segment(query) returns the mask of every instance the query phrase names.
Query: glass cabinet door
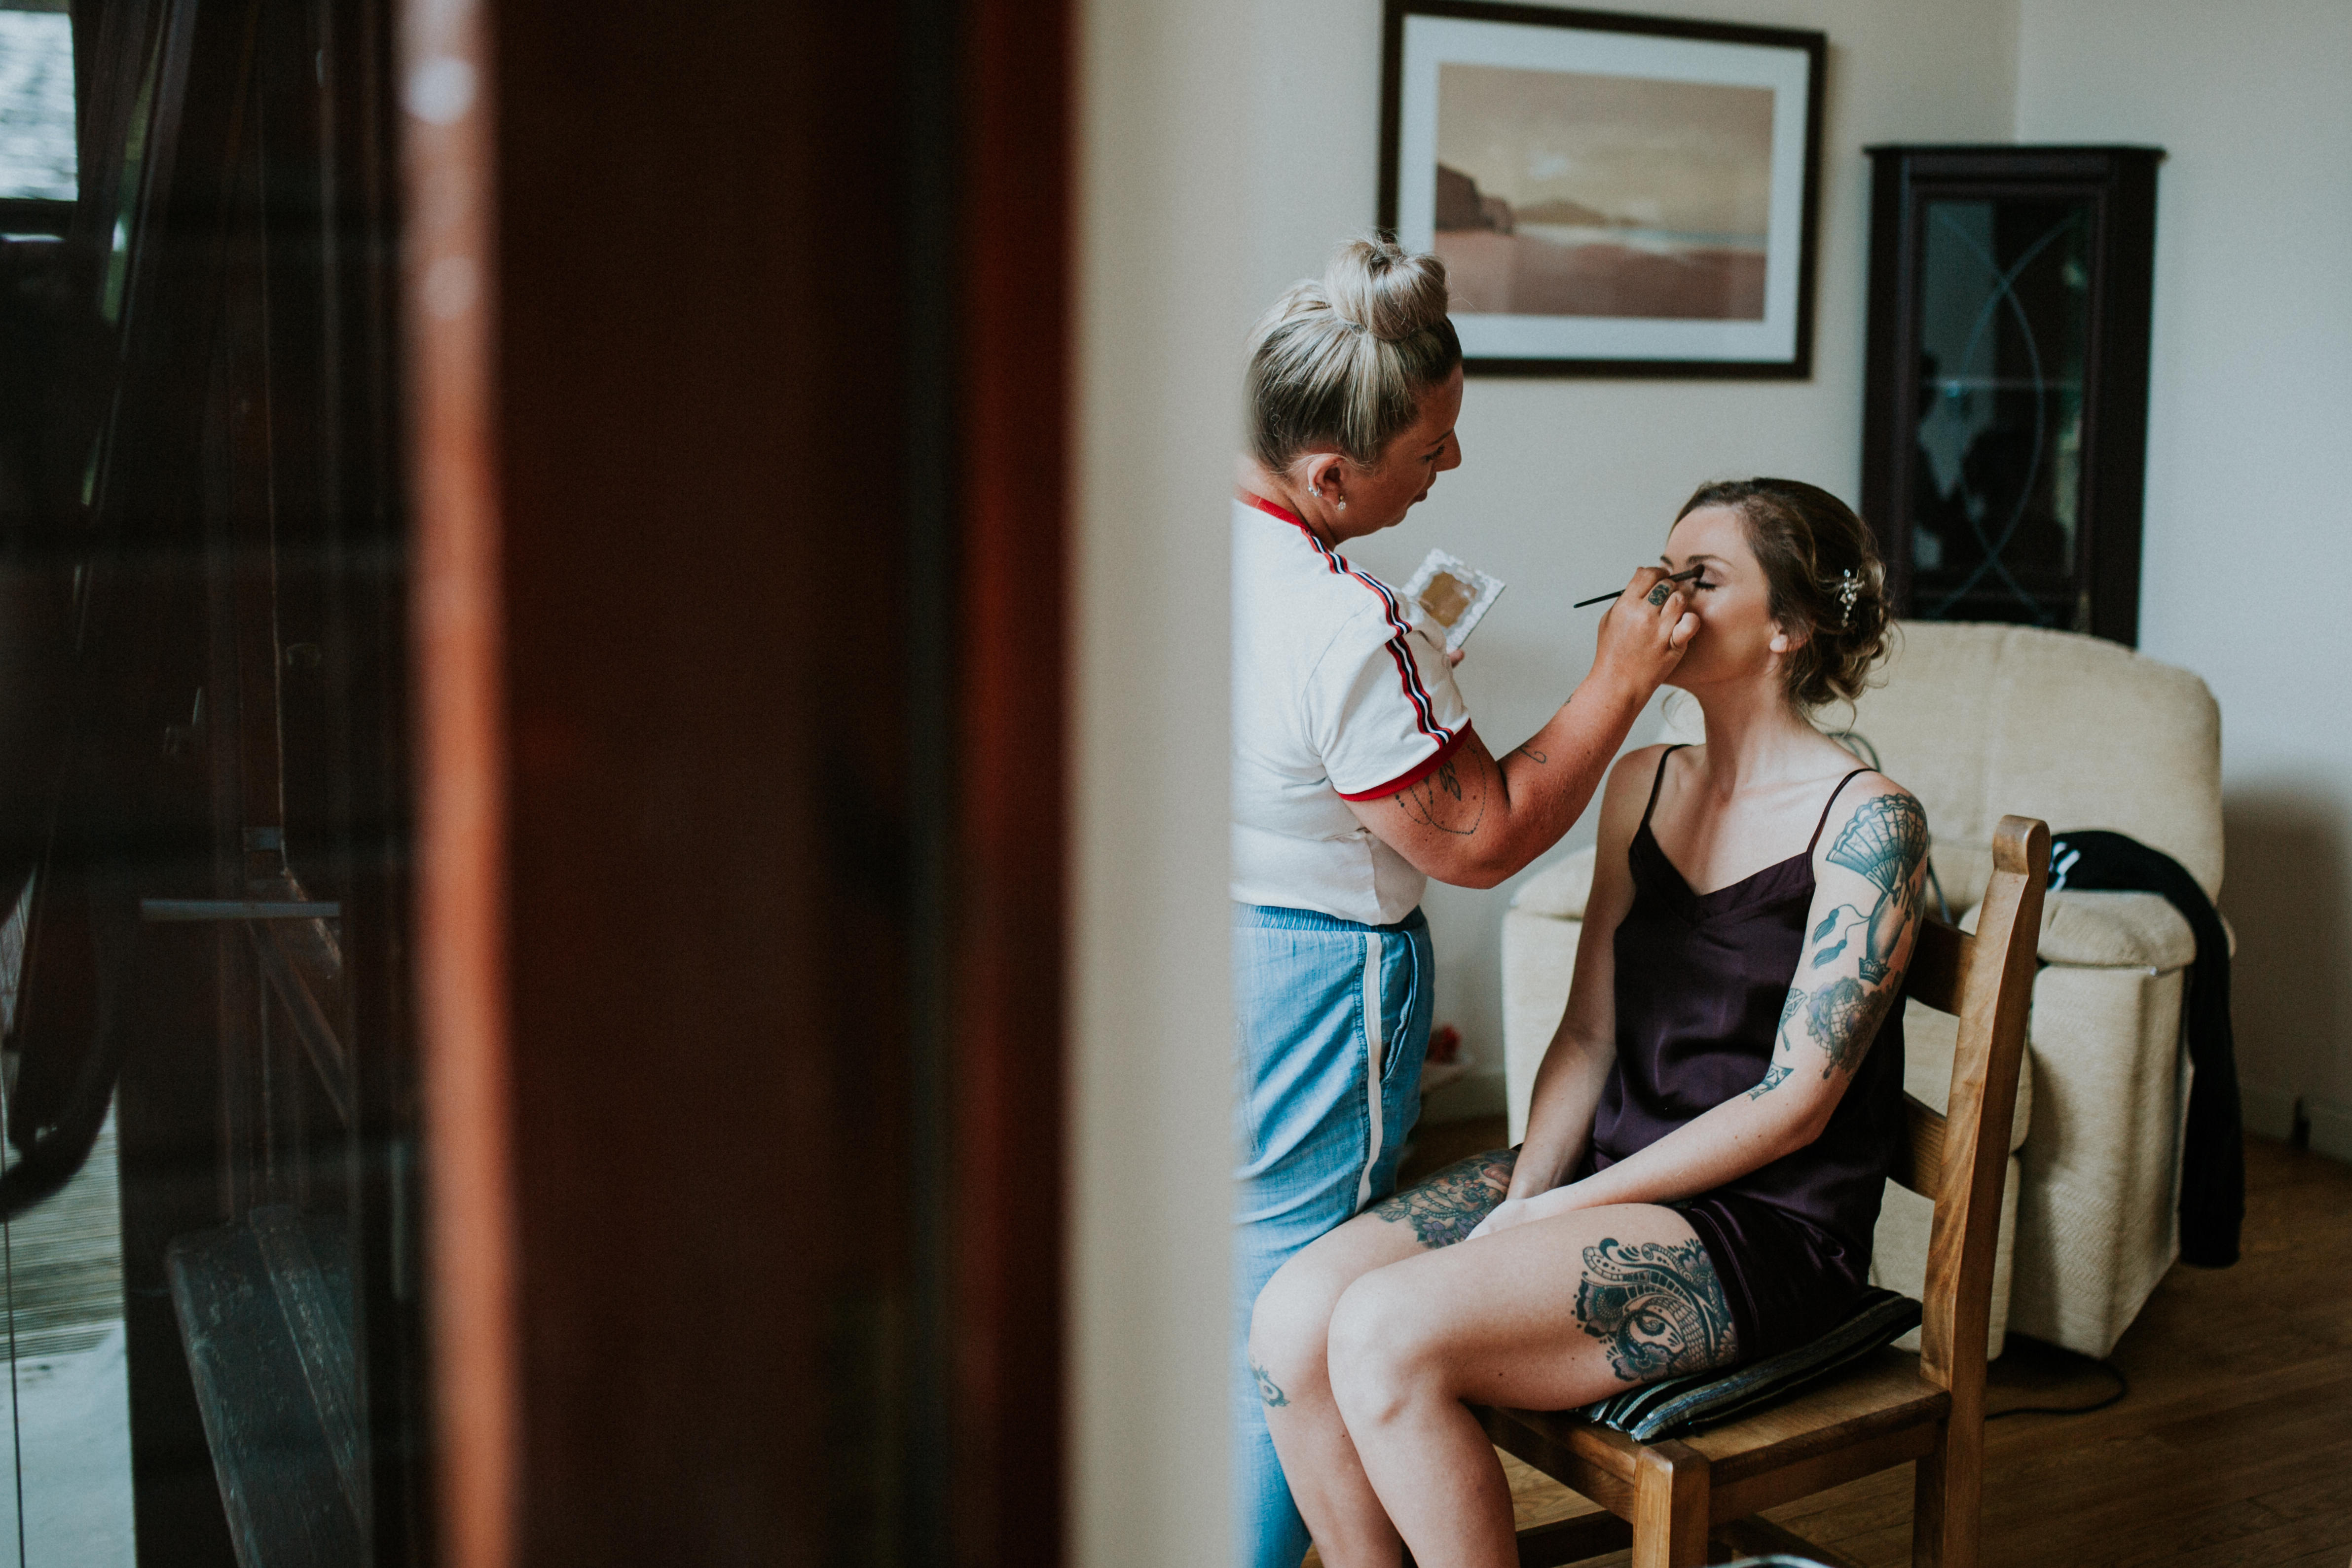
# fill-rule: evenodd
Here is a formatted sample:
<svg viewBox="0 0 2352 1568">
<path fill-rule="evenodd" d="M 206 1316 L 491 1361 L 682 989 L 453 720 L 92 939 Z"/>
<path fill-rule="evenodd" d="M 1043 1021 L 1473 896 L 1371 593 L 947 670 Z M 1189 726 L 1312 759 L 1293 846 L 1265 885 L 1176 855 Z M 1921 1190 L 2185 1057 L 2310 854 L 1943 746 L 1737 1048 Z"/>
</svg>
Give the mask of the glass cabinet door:
<svg viewBox="0 0 2352 1568">
<path fill-rule="evenodd" d="M 1913 613 L 1923 619 L 2015 622 L 2088 631 L 2091 608 L 2081 549 L 2082 451 L 2092 208 L 2086 201 L 2034 203 L 1958 199 L 1926 203 L 1922 228 L 1916 475 L 1909 538 Z"/>
<path fill-rule="evenodd" d="M 1874 228 L 1864 426 L 1864 515 L 1877 533 L 1900 613 L 1915 619 L 2007 622 L 2135 641 L 2157 152 L 2147 148 L 1874 148 Z"/>
</svg>

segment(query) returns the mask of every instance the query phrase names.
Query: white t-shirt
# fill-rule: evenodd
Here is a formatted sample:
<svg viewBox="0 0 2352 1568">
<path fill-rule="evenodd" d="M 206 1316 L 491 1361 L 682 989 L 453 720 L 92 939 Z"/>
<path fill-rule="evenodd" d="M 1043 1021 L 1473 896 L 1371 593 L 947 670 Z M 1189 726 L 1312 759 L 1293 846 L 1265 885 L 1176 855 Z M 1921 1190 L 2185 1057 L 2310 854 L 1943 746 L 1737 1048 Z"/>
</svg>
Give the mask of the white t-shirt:
<svg viewBox="0 0 2352 1568">
<path fill-rule="evenodd" d="M 1234 503 L 1234 735 L 1232 897 L 1238 902 L 1313 910 L 1364 924 L 1394 924 L 1418 905 L 1427 878 L 1360 824 L 1346 802 L 1390 796 L 1435 771 L 1470 733 L 1470 719 L 1440 643 L 1428 635 L 1401 595 L 1327 548 L 1295 516 L 1254 498 Z"/>
</svg>

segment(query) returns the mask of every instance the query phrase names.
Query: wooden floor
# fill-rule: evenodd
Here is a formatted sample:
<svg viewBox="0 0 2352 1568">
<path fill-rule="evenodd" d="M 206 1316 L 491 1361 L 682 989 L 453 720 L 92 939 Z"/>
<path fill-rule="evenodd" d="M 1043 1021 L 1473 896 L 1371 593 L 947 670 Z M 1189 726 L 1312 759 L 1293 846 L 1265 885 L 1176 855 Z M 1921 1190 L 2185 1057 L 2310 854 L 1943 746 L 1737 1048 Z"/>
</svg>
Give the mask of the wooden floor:
<svg viewBox="0 0 2352 1568">
<path fill-rule="evenodd" d="M 2175 1267 L 2119 1344 L 2113 1358 L 2130 1381 L 2129 1396 L 2105 1411 L 2078 1416 L 2016 1415 L 1988 1427 L 1984 1568 L 2049 1564 L 2053 1568 L 2345 1568 L 2352 1560 L 2352 1166 L 2251 1136 L 2247 1146 L 2248 1210 L 2241 1263 L 2222 1271 Z M 1771 1512 L 1770 1518 L 1860 1568 L 1909 1563 L 1910 1471 L 1907 1466 Z M 2013 1334 L 1993 1371 L 1990 1406 L 2089 1404 L 2113 1389 L 2111 1379 L 2084 1360 Z M 1423 1129 L 1409 1168 L 1423 1171 L 1504 1141 L 1501 1118 Z M 1508 1460 L 1521 1527 L 1591 1510 L 1584 1500 Z"/>
</svg>

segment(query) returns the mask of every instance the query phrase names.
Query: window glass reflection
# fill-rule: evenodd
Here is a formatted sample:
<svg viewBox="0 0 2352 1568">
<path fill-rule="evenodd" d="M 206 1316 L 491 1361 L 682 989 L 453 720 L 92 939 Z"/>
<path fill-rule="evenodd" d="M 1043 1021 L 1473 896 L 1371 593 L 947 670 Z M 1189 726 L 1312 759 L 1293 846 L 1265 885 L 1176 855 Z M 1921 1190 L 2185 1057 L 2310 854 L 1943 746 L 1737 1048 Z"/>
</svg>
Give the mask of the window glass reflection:
<svg viewBox="0 0 2352 1568">
<path fill-rule="evenodd" d="M 414 1060 L 407 1026 L 404 516 L 397 483 L 388 9 L 362 0 L 78 0 L 67 10 L 0 12 L 0 1348 L 8 1352 L 0 1563 L 209 1568 L 411 1563 L 425 1538 Z"/>
<path fill-rule="evenodd" d="M 29 9 L 0 7 L 0 199 L 72 201 L 78 193 L 72 18 L 61 8 Z"/>
</svg>

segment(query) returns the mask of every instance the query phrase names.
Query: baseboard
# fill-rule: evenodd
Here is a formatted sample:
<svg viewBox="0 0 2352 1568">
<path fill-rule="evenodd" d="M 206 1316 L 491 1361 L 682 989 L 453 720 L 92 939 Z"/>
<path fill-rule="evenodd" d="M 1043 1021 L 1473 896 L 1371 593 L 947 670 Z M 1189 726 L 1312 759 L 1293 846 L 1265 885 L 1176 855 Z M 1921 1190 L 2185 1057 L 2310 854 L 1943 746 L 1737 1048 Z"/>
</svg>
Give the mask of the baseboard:
<svg viewBox="0 0 2352 1568">
<path fill-rule="evenodd" d="M 2352 1105 L 2308 1094 L 2302 1101 L 2303 1113 L 2308 1126 L 2308 1145 L 2311 1150 L 2352 1164 Z"/>
<path fill-rule="evenodd" d="M 2297 1096 L 2293 1091 L 2267 1083 L 2241 1080 L 2240 1088 L 2242 1124 L 2248 1131 L 2282 1142 L 2293 1140 L 2297 1116 Z"/>
<path fill-rule="evenodd" d="M 1477 1071 L 1423 1096 L 1422 1120 L 1433 1124 L 1504 1114 L 1507 1106 L 1506 1078 L 1500 1070 Z"/>
</svg>

